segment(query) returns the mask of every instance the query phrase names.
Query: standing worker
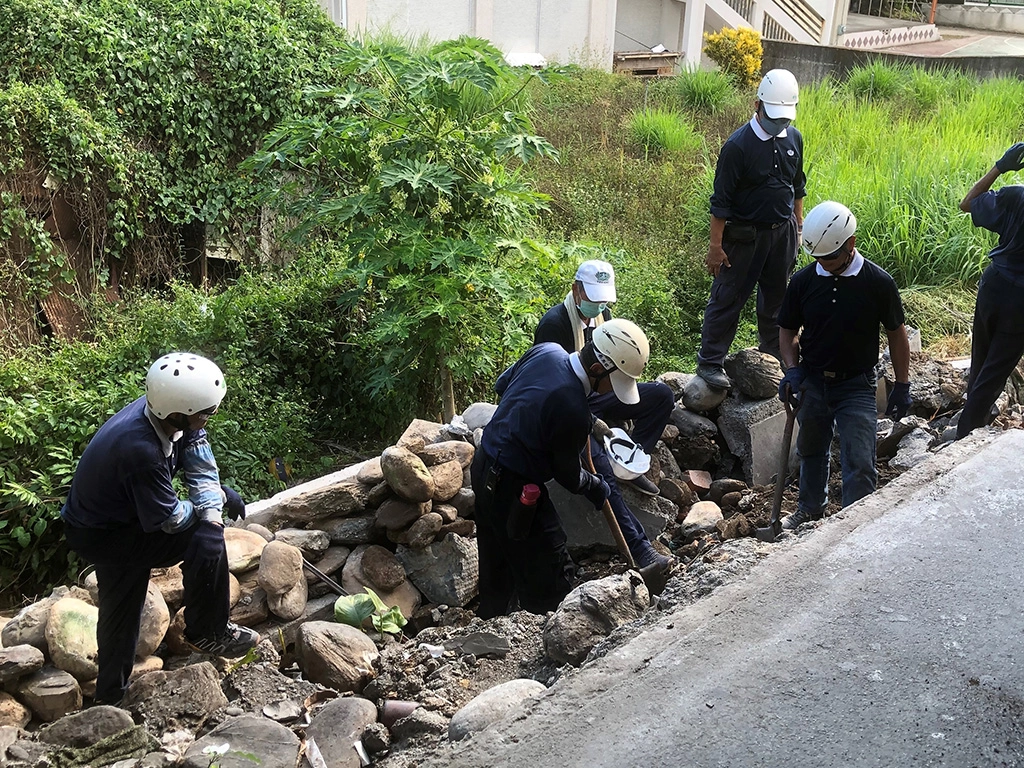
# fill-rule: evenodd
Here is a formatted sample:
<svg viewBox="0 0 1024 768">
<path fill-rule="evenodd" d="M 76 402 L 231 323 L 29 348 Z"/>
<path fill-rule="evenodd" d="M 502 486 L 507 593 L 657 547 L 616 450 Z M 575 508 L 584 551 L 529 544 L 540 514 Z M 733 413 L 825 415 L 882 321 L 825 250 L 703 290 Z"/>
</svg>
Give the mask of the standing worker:
<svg viewBox="0 0 1024 768">
<path fill-rule="evenodd" d="M 842 469 L 842 500 L 843 508 L 875 491 L 877 480 L 875 461 L 877 413 L 875 368 L 879 357 L 879 325 L 885 327 L 896 381 L 888 400 L 886 414 L 900 420 L 910 408 L 909 379 L 910 352 L 901 299 L 895 282 L 886 271 L 861 255 L 855 248 L 856 219 L 846 206 L 828 200 L 812 208 L 804 222 L 803 247 L 816 261 L 793 275 L 778 316 L 781 355 L 786 371 L 779 387 L 780 400 L 795 398 L 799 400 L 797 449 L 800 460 L 798 509 L 782 521 L 782 528 L 792 529 L 804 522 L 822 518 L 827 505 L 831 442 L 838 426 Z"/>
<path fill-rule="evenodd" d="M 609 495 L 608 483 L 582 467 L 580 457 L 590 435 L 592 419 L 587 396 L 612 392 L 624 403 L 638 403 L 637 381 L 650 355 L 646 334 L 630 321 L 615 319 L 603 323 L 579 352 L 568 353 L 555 343 L 537 343 L 498 378 L 495 388 L 502 400 L 486 428 L 471 468 L 472 485 L 476 498 L 475 514 L 479 552 L 480 616 L 485 619 L 510 612 L 514 596 L 521 609 L 540 614 L 555 609 L 571 588 L 575 569 L 566 547 L 566 537 L 544 484 L 552 478 L 572 493 L 582 494 L 599 510 Z"/>
<path fill-rule="evenodd" d="M 125 407 L 106 422 L 88 444 L 77 467 L 62 514 L 69 547 L 95 566 L 99 593 L 97 637 L 99 670 L 94 698 L 97 703 L 116 704 L 122 700 L 134 662 L 151 569 L 182 563 L 187 642 L 197 651 L 229 657 L 242 656 L 259 642 L 259 634 L 229 622 L 229 576 L 221 510 L 233 519 L 244 518 L 244 502 L 236 492 L 220 484 L 219 473 L 204 428 L 226 394 L 224 375 L 213 361 L 188 353 L 172 353 L 157 359 L 147 372 L 146 395 Z M 190 499 L 179 499 L 171 480 L 181 470 Z"/>
<path fill-rule="evenodd" d="M 595 330 L 612 317 L 608 306 L 617 300 L 613 265 L 601 260 L 588 260 L 579 265 L 571 289 L 564 301 L 548 310 L 536 327 L 534 343 L 555 342 L 568 353 L 579 352 L 592 337 Z M 589 409 L 598 419 L 618 421 L 632 420 L 633 424 L 631 438 L 647 455 L 652 453 L 665 428 L 674 406 L 672 390 L 662 382 L 643 382 L 637 384 L 639 402 L 632 404 L 624 403 L 612 392 L 590 394 Z M 655 550 L 642 526 L 623 499 L 608 456 L 599 440 L 591 438 L 590 445 L 596 471 L 608 483 L 611 493 L 609 501 L 629 549 L 638 567 L 643 568 L 656 563 L 668 568 L 671 560 Z M 659 487 L 642 474 L 628 481 L 639 492 L 653 496 L 659 495 Z"/>
<path fill-rule="evenodd" d="M 780 357 L 777 315 L 788 280 L 796 261 L 805 192 L 802 134 L 790 124 L 795 117 L 799 90 L 795 76 L 785 69 L 773 69 L 764 76 L 758 89 L 754 115 L 748 123 L 734 132 L 724 144 L 718 159 L 710 205 L 710 242 L 705 265 L 714 278 L 704 317 L 696 372 L 711 388 L 728 389 L 731 383 L 722 365 L 737 331 L 740 314 L 756 284 L 759 350 Z"/>
<path fill-rule="evenodd" d="M 957 425 L 957 439 L 964 437 L 976 428 L 990 423 L 992 407 L 1024 352 L 1024 186 L 1010 185 L 991 192 L 991 186 L 1001 174 L 1024 169 L 1024 142 L 1010 147 L 988 172 L 974 184 L 960 204 L 961 210 L 971 214 L 973 225 L 987 229 L 999 235 L 998 244 L 989 254 L 991 261 L 979 282 L 973 324 L 971 359 L 966 402 Z"/>
</svg>

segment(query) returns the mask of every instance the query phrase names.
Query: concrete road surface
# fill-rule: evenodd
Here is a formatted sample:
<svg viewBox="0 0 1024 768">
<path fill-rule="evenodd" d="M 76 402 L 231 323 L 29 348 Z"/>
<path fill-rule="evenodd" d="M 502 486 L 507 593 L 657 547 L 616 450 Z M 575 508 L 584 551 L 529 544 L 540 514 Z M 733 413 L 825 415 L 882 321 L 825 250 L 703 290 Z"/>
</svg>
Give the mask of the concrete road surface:
<svg viewBox="0 0 1024 768">
<path fill-rule="evenodd" d="M 745 579 L 671 615 L 623 647 L 552 687 L 527 717 L 492 728 L 454 746 L 434 766 L 577 766 L 581 768 L 661 766 L 781 767 L 1024 766 L 1024 432 L 1014 431 L 958 442 L 804 538 L 784 543 Z"/>
</svg>

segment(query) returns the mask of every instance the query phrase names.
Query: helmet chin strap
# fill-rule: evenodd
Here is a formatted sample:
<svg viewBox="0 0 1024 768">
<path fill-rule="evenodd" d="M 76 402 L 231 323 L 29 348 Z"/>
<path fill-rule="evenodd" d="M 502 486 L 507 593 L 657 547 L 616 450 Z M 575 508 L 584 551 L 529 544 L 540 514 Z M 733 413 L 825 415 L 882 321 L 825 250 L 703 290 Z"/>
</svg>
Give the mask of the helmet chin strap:
<svg viewBox="0 0 1024 768">
<path fill-rule="evenodd" d="M 180 413 L 170 413 L 165 420 L 165 421 L 172 426 L 175 430 L 182 431 L 187 431 L 189 427 L 188 417 Z"/>
</svg>

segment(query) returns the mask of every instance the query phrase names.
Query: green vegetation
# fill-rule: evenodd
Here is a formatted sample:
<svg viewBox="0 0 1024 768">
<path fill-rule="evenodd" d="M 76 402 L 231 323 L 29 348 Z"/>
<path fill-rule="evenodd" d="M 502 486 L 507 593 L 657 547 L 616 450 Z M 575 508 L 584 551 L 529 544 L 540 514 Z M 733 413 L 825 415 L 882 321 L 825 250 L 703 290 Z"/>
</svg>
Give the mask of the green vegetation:
<svg viewBox="0 0 1024 768">
<path fill-rule="evenodd" d="M 620 300 L 614 311 L 647 329 L 654 351 L 649 371 L 691 370 L 710 281 L 702 265 L 708 237 L 708 204 L 718 146 L 750 117 L 753 93 L 720 74 L 692 72 L 654 83 L 571 67 L 539 77 L 508 69 L 491 46 L 469 39 L 433 45 L 350 41 L 328 24 L 311 0 L 160 1 L 159 32 L 136 28 L 129 0 L 106 0 L 80 5 L 49 0 L 14 0 L 0 15 L 0 248 L 27 238 L 33 258 L 14 263 L 25 286 L 40 295 L 54 279 L 72 279 L 25 198 L 27 169 L 45 169 L 83 210 L 104 269 L 138 263 L 141 276 L 171 273 L 182 227 L 199 222 L 229 236 L 248 264 L 235 282 L 207 291 L 171 281 L 154 293 L 126 290 L 120 302 L 88 301 L 89 331 L 75 343 L 51 341 L 0 360 L 0 584 L 33 593 L 75 571 L 55 521 L 78 456 L 100 423 L 142 392 L 143 371 L 155 356 L 178 347 L 215 357 L 227 373 L 229 394 L 209 429 L 225 480 L 253 498 L 281 489 L 266 463 L 280 455 L 305 479 L 389 441 L 411 416 L 441 417 L 441 396 L 459 406 L 488 395 L 497 373 L 524 351 L 540 313 L 563 298 L 579 260 L 604 257 L 616 266 Z M 803 88 L 797 124 L 806 137 L 809 206 L 829 197 L 847 203 L 859 218 L 858 247 L 892 272 L 903 289 L 911 323 L 926 328 L 925 342 L 950 351 L 969 326 L 973 287 L 993 240 L 956 210 L 965 190 L 1020 133 L 1024 84 L 1007 79 L 978 83 L 958 75 L 871 66 L 842 82 Z M 256 211 L 273 206 L 287 266 L 266 265 L 255 237 Z M 754 339 L 751 307 L 735 346 Z M 65 45 L 77 23 L 84 30 L 76 46 Z"/>
</svg>

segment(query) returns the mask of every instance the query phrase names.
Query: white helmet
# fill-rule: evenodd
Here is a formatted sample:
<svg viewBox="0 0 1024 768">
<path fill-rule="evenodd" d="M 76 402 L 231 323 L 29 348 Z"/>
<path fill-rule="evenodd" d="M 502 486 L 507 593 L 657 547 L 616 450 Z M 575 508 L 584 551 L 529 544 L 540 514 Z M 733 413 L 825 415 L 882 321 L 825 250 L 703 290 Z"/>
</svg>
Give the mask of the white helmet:
<svg viewBox="0 0 1024 768">
<path fill-rule="evenodd" d="M 796 118 L 796 106 L 799 100 L 799 88 L 795 77 L 790 71 L 783 69 L 773 69 L 763 76 L 757 92 L 757 99 L 761 101 L 769 118 L 785 118 L 791 120 Z"/>
<path fill-rule="evenodd" d="M 804 219 L 802 244 L 806 253 L 816 258 L 834 253 L 856 232 L 857 222 L 851 211 L 843 204 L 833 201 L 824 201 L 815 206 Z"/>
<path fill-rule="evenodd" d="M 605 436 L 604 443 L 609 460 L 615 476 L 623 480 L 632 480 L 647 472 L 650 468 L 651 458 L 622 428 L 611 428 L 610 433 Z"/>
<path fill-rule="evenodd" d="M 191 353 L 175 352 L 163 356 L 154 362 L 148 372 L 146 380 L 146 396 L 150 409 L 160 419 L 166 418 L 172 413 L 191 415 L 218 406 L 227 392 L 223 374 L 218 366 L 208 359 Z"/>
<path fill-rule="evenodd" d="M 627 404 L 635 404 L 639 402 L 639 395 L 635 380 L 640 377 L 649 358 L 650 350 L 649 343 L 644 331 L 630 321 L 616 318 L 603 323 L 594 330 L 592 340 L 595 349 L 609 373 L 615 394 L 620 401 Z"/>
</svg>

